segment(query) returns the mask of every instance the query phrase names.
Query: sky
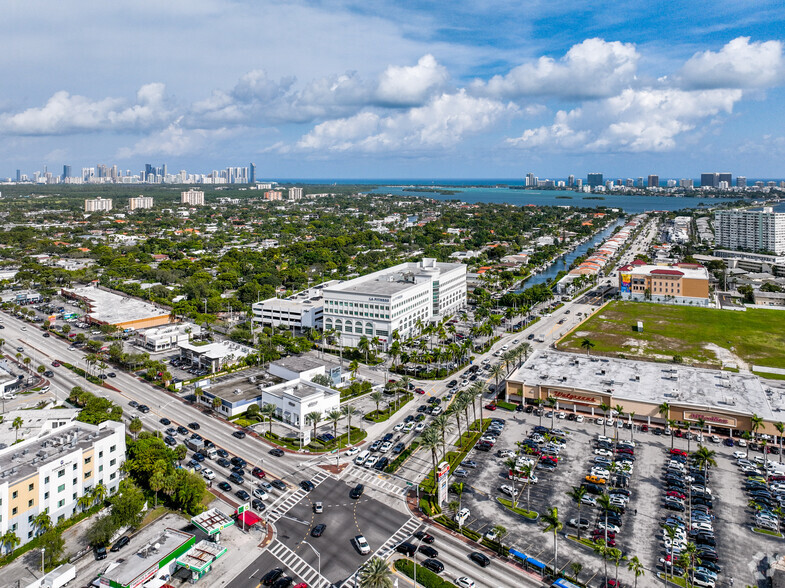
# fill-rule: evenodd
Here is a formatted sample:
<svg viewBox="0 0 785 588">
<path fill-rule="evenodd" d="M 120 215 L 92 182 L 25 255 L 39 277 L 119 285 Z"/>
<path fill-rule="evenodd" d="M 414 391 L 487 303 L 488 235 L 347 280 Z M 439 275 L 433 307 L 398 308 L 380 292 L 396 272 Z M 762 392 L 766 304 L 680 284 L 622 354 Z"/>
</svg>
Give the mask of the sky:
<svg viewBox="0 0 785 588">
<path fill-rule="evenodd" d="M 198 172 L 256 163 L 258 178 L 521 178 L 528 172 L 553 179 L 599 171 L 613 178 L 656 174 L 662 178 L 695 177 L 706 171 L 727 171 L 752 178 L 785 178 L 785 11 L 781 0 L 746 2 L 736 0 L 652 2 L 648 0 L 593 2 L 582 0 L 463 0 L 419 2 L 404 0 L 197 0 L 35 1 L 9 0 L 3 8 L 5 26 L 0 39 L 0 177 L 71 165 L 74 171 L 104 163 L 137 173 L 147 163 Z"/>
</svg>

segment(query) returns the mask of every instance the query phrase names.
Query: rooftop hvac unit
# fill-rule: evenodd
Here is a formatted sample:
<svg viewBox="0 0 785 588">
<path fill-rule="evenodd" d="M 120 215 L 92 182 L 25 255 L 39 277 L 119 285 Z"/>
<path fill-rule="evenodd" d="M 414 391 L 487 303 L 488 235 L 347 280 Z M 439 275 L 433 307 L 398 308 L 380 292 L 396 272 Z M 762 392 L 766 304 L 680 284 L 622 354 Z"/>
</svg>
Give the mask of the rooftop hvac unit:
<svg viewBox="0 0 785 588">
<path fill-rule="evenodd" d="M 606 371 L 605 369 L 601 369 L 600 371 L 600 375 L 606 375 Z"/>
<path fill-rule="evenodd" d="M 234 390 L 234 394 L 237 395 L 241 394 L 242 392 L 243 391 L 239 388 L 237 388 Z"/>
</svg>

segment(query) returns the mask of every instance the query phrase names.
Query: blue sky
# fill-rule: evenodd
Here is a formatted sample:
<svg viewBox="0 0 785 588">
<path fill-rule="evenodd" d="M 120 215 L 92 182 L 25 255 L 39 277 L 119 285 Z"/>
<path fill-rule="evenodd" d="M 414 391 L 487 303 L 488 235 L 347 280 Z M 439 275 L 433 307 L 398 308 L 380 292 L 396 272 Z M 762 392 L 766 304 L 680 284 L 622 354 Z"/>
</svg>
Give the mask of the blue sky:
<svg viewBox="0 0 785 588">
<path fill-rule="evenodd" d="M 194 0 L 93 2 L 41 0 L 4 7 L 5 30 L 0 40 L 0 176 L 69 164 L 75 169 L 103 163 L 138 172 L 146 162 L 200 172 L 255 161 L 259 178 L 517 178 L 531 171 L 542 177 L 583 176 L 594 169 L 612 176 L 694 177 L 704 171 L 727 171 L 750 177 L 785 178 L 785 13 L 780 2 L 676 2 L 484 1 L 420 2 L 383 0 L 275 2 L 264 0 Z"/>
</svg>

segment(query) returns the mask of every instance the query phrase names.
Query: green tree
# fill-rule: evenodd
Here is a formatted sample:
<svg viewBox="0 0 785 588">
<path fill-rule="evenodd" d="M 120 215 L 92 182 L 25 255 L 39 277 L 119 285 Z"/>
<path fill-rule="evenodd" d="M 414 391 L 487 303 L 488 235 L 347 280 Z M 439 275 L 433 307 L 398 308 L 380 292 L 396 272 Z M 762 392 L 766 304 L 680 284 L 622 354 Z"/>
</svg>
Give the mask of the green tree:
<svg viewBox="0 0 785 588">
<path fill-rule="evenodd" d="M 267 419 L 269 426 L 269 433 L 272 434 L 272 426 L 273 418 L 277 410 L 276 405 L 272 404 L 264 404 L 260 411 L 261 414 Z"/>
<path fill-rule="evenodd" d="M 377 416 L 379 412 L 379 406 L 384 397 L 383 393 L 377 391 L 370 394 L 370 399 L 375 403 Z"/>
<path fill-rule="evenodd" d="M 393 588 L 392 574 L 388 563 L 380 557 L 376 556 L 362 566 L 359 577 L 361 588 Z"/>
<path fill-rule="evenodd" d="M 214 396 L 212 400 L 212 408 L 217 411 L 222 407 L 223 402 L 221 398 L 217 396 Z M 254 404 L 252 404 L 246 412 L 246 415 L 251 408 L 251 406 L 255 406 L 258 410 L 258 405 Z M 258 411 L 257 409 L 256 413 L 258 416 Z"/>
<path fill-rule="evenodd" d="M 16 547 L 20 544 L 21 540 L 20 539 L 13 530 L 9 530 L 0 537 L 0 542 L 5 550 L 9 553 L 14 551 Z"/>
<path fill-rule="evenodd" d="M 508 530 L 502 525 L 496 524 L 498 525 L 493 526 L 491 530 L 494 535 L 499 546 L 499 553 L 503 555 L 504 551 L 504 547 L 503 542 L 508 534 Z"/>
<path fill-rule="evenodd" d="M 347 419 L 347 444 L 351 446 L 351 423 L 352 417 L 356 416 L 358 412 L 357 408 L 349 404 L 345 404 L 341 406 L 341 412 L 343 416 Z"/>
<path fill-rule="evenodd" d="M 201 503 L 204 497 L 206 490 L 206 484 L 204 478 L 199 474 L 182 469 L 177 470 L 177 487 L 174 498 L 179 508 L 186 513 L 193 515 L 198 514 L 202 509 Z"/>
<path fill-rule="evenodd" d="M 128 426 L 129 430 L 133 435 L 135 440 L 140 431 L 142 430 L 143 425 L 141 420 L 137 416 L 130 421 Z"/>
<path fill-rule="evenodd" d="M 338 435 L 337 432 L 338 425 L 343 416 L 340 410 L 336 409 L 328 412 L 326 416 L 326 420 L 333 425 L 333 436 L 337 438 Z"/>
<path fill-rule="evenodd" d="M 578 516 L 579 522 L 581 517 L 581 512 L 583 504 L 582 501 L 586 495 L 587 491 L 586 487 L 582 486 L 574 486 L 566 493 L 578 506 Z M 581 538 L 581 526 L 579 523 L 577 530 L 577 535 L 579 541 Z"/>
<path fill-rule="evenodd" d="M 322 413 L 319 411 L 312 411 L 305 415 L 306 422 L 310 423 L 313 427 L 313 436 L 315 439 L 318 424 L 322 419 Z"/>
<path fill-rule="evenodd" d="M 126 478 L 120 482 L 118 492 L 111 496 L 109 500 L 112 508 L 111 515 L 118 528 L 125 526 L 136 526 L 140 521 L 142 509 L 146 501 L 142 490 L 133 480 Z"/>
<path fill-rule="evenodd" d="M 36 529 L 36 533 L 40 534 L 45 532 L 52 528 L 52 523 L 51 518 L 48 513 L 48 509 L 45 509 L 38 514 L 33 520 L 33 525 Z"/>
<path fill-rule="evenodd" d="M 634 588 L 637 588 L 638 577 L 645 575 L 645 570 L 643 565 L 637 556 L 633 556 L 633 557 L 629 559 L 627 566 L 628 570 L 632 572 L 635 578 L 634 583 Z"/>
<path fill-rule="evenodd" d="M 86 532 L 86 538 L 91 546 L 106 546 L 110 542 L 118 527 L 110 514 L 102 517 L 98 518 Z"/>
<path fill-rule="evenodd" d="M 44 551 L 44 567 L 47 571 L 58 565 L 63 555 L 65 546 L 65 541 L 62 536 L 62 528 L 58 526 L 47 530 L 38 538 L 39 545 Z"/>
</svg>

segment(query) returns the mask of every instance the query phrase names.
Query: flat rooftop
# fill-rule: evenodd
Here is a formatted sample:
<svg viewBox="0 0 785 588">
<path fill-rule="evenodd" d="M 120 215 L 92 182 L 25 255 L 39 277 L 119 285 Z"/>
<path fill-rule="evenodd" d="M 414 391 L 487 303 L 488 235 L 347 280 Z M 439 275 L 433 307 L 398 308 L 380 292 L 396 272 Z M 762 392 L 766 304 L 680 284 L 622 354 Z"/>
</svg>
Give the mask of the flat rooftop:
<svg viewBox="0 0 785 588">
<path fill-rule="evenodd" d="M 46 429 L 54 428 L 53 424 L 57 423 L 58 427 L 63 427 L 66 423 L 73 422 L 80 411 L 79 409 L 60 409 L 48 408 L 46 409 L 15 410 L 5 413 L 3 421 L 0 425 L 0 442 L 10 446 L 16 441 L 17 436 L 12 424 L 16 417 L 22 418 L 23 424 L 18 433 L 26 439 L 37 437 Z"/>
<path fill-rule="evenodd" d="M 418 284 L 414 276 L 429 276 L 437 277 L 452 270 L 466 266 L 461 263 L 453 263 L 437 262 L 433 260 L 424 260 L 420 262 L 407 262 L 363 276 L 358 277 L 333 286 L 327 287 L 323 290 L 330 292 L 355 293 L 359 294 L 391 296 L 414 286 Z"/>
<path fill-rule="evenodd" d="M 21 443 L 10 446 L 0 451 L 0 483 L 6 482 L 13 483 L 17 480 L 22 480 L 38 471 L 42 464 L 61 459 L 74 452 L 92 447 L 97 440 L 113 435 L 116 427 L 124 432 L 124 424 L 111 421 L 107 421 L 99 426 L 74 421 L 47 434 L 33 439 L 27 439 Z M 10 427 L 12 421 L 5 421 L 6 425 Z M 21 432 L 25 430 L 23 425 Z"/>
<path fill-rule="evenodd" d="M 225 528 L 234 524 L 234 520 L 219 509 L 213 508 L 197 515 L 192 518 L 191 522 L 196 525 L 209 535 L 213 534 L 220 531 Z"/>
<path fill-rule="evenodd" d="M 299 373 L 317 368 L 323 366 L 329 371 L 332 368 L 337 366 L 338 364 L 326 362 L 309 354 L 301 354 L 282 358 L 271 363 L 271 365 L 277 365 L 292 371 Z"/>
<path fill-rule="evenodd" d="M 90 286 L 68 289 L 63 289 L 64 293 L 73 295 L 88 300 L 91 308 L 88 315 L 96 321 L 109 324 L 115 324 L 170 315 L 169 311 L 157 307 L 149 303 Z"/>
<path fill-rule="evenodd" d="M 535 351 L 522 366 L 507 379 L 533 386 L 567 387 L 585 391 L 604 392 L 611 390 L 615 398 L 654 404 L 667 402 L 747 415 L 756 414 L 767 420 L 782 420 L 781 416 L 774 414 L 785 406 L 781 399 L 773 400 L 777 405 L 773 408 L 760 379 L 752 374 L 737 373 L 678 365 L 613 358 L 593 357 L 581 354 L 556 351 L 548 349 Z"/>
<path fill-rule="evenodd" d="M 126 557 L 122 563 L 105 575 L 106 578 L 125 586 L 132 584 L 142 575 L 148 572 L 152 566 L 157 567 L 157 562 L 176 551 L 190 540 L 194 540 L 194 535 L 171 528 L 166 528 L 163 532 L 152 537 L 132 555 Z"/>
<path fill-rule="evenodd" d="M 271 375 L 261 368 L 250 368 L 240 372 L 228 373 L 214 379 L 211 384 L 203 388 L 207 393 L 221 398 L 230 402 L 236 402 L 261 398 L 262 393 L 259 387 L 267 387 L 282 383 L 284 380 Z"/>
<path fill-rule="evenodd" d="M 239 359 L 253 352 L 253 349 L 241 344 L 229 341 L 216 341 L 216 342 L 200 345 L 188 342 L 183 342 L 178 344 L 179 348 L 187 349 L 199 355 L 205 356 L 210 359 L 221 359 L 233 355 L 235 359 Z"/>
</svg>

